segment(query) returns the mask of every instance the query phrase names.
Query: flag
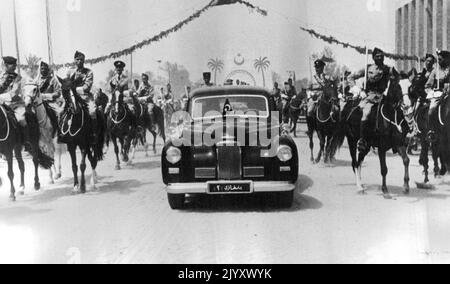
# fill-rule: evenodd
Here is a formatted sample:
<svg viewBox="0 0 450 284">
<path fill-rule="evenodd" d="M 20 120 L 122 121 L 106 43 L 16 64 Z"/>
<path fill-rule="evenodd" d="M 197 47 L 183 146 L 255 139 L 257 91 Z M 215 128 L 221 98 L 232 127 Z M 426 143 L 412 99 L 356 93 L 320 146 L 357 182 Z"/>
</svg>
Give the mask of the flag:
<svg viewBox="0 0 450 284">
<path fill-rule="evenodd" d="M 379 12 L 381 11 L 381 7 L 382 5 L 381 0 L 367 0 L 367 8 L 369 12 Z"/>
<path fill-rule="evenodd" d="M 81 0 L 67 0 L 67 2 L 66 7 L 69 12 L 80 12 L 81 10 L 82 3 Z"/>
</svg>

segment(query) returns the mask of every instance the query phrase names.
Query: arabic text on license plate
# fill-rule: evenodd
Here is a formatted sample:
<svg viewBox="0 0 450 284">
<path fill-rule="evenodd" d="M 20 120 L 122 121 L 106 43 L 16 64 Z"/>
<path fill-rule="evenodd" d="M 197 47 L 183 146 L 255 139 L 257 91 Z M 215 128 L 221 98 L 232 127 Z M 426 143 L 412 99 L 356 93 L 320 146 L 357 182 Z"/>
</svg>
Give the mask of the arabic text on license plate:
<svg viewBox="0 0 450 284">
<path fill-rule="evenodd" d="M 209 185 L 209 189 L 210 193 L 249 193 L 251 192 L 251 188 L 250 184 L 246 183 L 248 184 L 211 184 Z"/>
</svg>

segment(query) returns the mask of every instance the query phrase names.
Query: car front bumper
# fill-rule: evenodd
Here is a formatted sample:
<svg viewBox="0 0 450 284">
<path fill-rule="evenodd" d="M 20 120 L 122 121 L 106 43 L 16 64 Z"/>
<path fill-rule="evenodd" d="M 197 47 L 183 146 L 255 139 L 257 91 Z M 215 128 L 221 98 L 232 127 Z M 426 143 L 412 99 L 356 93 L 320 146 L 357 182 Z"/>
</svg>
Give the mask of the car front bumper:
<svg viewBox="0 0 450 284">
<path fill-rule="evenodd" d="M 295 190 L 296 186 L 295 184 L 288 182 L 251 182 L 252 186 L 252 192 L 244 194 L 261 193 L 268 193 L 287 192 Z M 209 194 L 208 189 L 208 183 L 177 183 L 173 184 L 169 184 L 166 188 L 167 193 L 172 194 Z M 234 194 L 232 193 L 221 193 L 224 195 Z"/>
</svg>

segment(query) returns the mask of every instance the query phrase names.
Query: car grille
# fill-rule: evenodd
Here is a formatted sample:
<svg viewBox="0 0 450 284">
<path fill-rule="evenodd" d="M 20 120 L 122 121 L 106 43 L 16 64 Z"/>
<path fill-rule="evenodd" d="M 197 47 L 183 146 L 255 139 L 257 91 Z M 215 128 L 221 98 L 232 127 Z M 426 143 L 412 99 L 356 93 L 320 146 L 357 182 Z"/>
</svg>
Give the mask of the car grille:
<svg viewBox="0 0 450 284">
<path fill-rule="evenodd" d="M 257 178 L 264 177 L 265 175 L 264 167 L 244 167 L 244 177 L 247 178 Z"/>
<path fill-rule="evenodd" d="M 215 179 L 216 177 L 216 169 L 214 168 L 196 168 L 195 171 L 195 178 L 200 179 Z"/>
<path fill-rule="evenodd" d="M 239 146 L 221 146 L 217 147 L 218 165 L 218 178 L 225 180 L 237 180 L 241 178 L 241 150 Z"/>
</svg>

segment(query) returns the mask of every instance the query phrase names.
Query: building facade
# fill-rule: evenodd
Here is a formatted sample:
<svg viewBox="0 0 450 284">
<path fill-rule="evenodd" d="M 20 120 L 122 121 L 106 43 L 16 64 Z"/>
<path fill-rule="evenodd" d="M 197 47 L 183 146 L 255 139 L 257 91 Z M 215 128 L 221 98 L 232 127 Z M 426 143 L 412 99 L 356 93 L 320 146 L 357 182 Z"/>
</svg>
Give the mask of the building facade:
<svg viewBox="0 0 450 284">
<path fill-rule="evenodd" d="M 410 0 L 408 1 L 399 1 L 396 10 L 396 52 L 402 54 L 415 55 L 422 58 L 427 53 L 435 53 L 437 48 L 446 50 L 450 49 L 450 0 Z M 409 61 L 397 62 L 398 69 L 405 71 L 417 66 L 418 62 Z"/>
</svg>

